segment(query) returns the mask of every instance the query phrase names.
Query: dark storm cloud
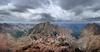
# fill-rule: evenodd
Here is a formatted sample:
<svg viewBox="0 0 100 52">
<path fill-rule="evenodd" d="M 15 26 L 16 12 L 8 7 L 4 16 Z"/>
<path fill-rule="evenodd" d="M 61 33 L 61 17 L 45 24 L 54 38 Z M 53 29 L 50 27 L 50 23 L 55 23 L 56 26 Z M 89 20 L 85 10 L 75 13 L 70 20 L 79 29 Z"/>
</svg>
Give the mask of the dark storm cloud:
<svg viewBox="0 0 100 52">
<path fill-rule="evenodd" d="M 10 13 L 6 11 L 2 10 L 0 10 L 0 15 L 10 15 Z"/>
<path fill-rule="evenodd" d="M 100 10 L 100 0 L 60 0 L 60 5 L 63 9 L 67 10 L 71 10 L 77 14 L 75 15 L 79 15 L 83 12 L 87 10 L 96 11 Z"/>
<path fill-rule="evenodd" d="M 11 9 L 9 9 L 9 11 L 18 12 L 24 12 L 28 9 L 26 8 L 33 8 L 31 9 L 37 8 L 41 6 L 41 2 L 44 0 L 40 1 L 42 0 L 0 0 L 0 6 L 5 6 L 6 4 L 6 7 L 9 3 L 15 6 L 17 8 Z"/>
<path fill-rule="evenodd" d="M 100 6 L 99 2 L 100 2 L 99 0 L 57 0 L 59 1 L 58 5 L 60 5 L 63 9 L 67 10 L 71 10 L 77 14 L 75 15 L 79 15 L 85 10 L 89 10 L 96 11 L 100 10 Z M 15 7 L 16 5 L 16 9 L 12 9 L 11 11 L 18 12 L 25 12 L 28 8 L 35 9 L 41 7 L 43 3 L 46 5 L 50 4 L 49 3 L 48 0 L 11 0 L 11 1 L 14 5 Z M 87 6 L 89 7 L 91 8 L 87 8 Z M 53 1 L 54 0 L 52 0 L 52 1 Z"/>
<path fill-rule="evenodd" d="M 33 8 L 38 7 L 39 4 L 37 0 L 36 1 L 34 0 L 13 0 L 11 1 L 16 7 L 21 8 Z"/>
<path fill-rule="evenodd" d="M 9 2 L 11 1 L 9 0 L 0 0 L 0 5 L 4 5 L 8 3 Z"/>
<path fill-rule="evenodd" d="M 53 18 L 50 14 L 42 13 L 43 14 L 39 14 L 43 17 L 39 20 L 42 21 L 54 21 L 54 16 Z"/>
<path fill-rule="evenodd" d="M 17 7 L 18 8 L 11 10 L 14 11 L 21 11 L 22 10 L 23 11 L 28 8 L 34 8 L 32 9 L 36 8 L 41 7 L 41 4 L 44 3 L 47 5 L 48 2 L 49 4 L 48 0 L 0 0 L 0 6 L 2 4 L 6 4 L 10 2 L 14 4 L 13 5 Z M 57 0 L 59 1 L 59 5 L 64 9 L 69 10 L 79 6 L 83 6 L 85 8 L 87 6 L 95 5 L 97 2 L 100 6 L 99 2 L 100 2 L 99 0 Z M 98 7 L 95 7 L 91 9 L 98 10 L 100 9 L 99 7 Z M 77 12 L 76 10 L 75 12 Z M 79 12 L 79 11 L 78 10 L 78 12 Z"/>
<path fill-rule="evenodd" d="M 97 18 L 100 17 L 99 13 L 100 15 L 100 0 L 62 0 L 64 1 L 60 0 L 61 1 L 60 4 L 61 7 L 66 10 L 70 10 L 74 12 L 75 12 L 75 18 L 77 16 L 84 19 L 88 19 L 89 17 L 89 19 L 93 18 L 95 22 L 96 17 Z"/>
<path fill-rule="evenodd" d="M 50 21 L 54 21 L 56 17 L 56 19 L 60 18 L 59 19 L 63 18 L 61 19 L 65 20 L 70 19 L 72 21 L 71 19 L 76 19 L 74 18 L 79 19 L 85 19 L 92 18 L 92 16 L 94 20 L 96 17 L 100 17 L 100 0 L 0 0 L 0 15 L 4 15 L 6 18 L 7 14 L 9 16 L 15 16 L 11 18 L 15 18 L 16 19 L 18 17 L 20 18 L 21 17 L 28 19 L 29 18 L 33 18 L 34 16 L 34 14 L 32 14 L 35 13 L 41 13 L 37 15 L 39 15 L 43 18 L 40 19 L 40 21 L 46 20 Z M 34 11 L 31 13 L 27 11 L 28 9 L 32 9 Z M 38 18 L 39 17 L 35 18 L 35 20 L 37 19 L 38 21 Z M 45 6 L 45 7 L 43 6 L 44 4 Z M 49 10 L 46 9 L 50 8 L 49 9 Z M 56 12 L 59 11 L 61 12 Z M 63 16 L 65 17 L 60 17 Z M 18 16 L 16 16 L 17 14 Z M 53 2 L 50 2 L 51 1 Z M 55 3 L 57 4 L 54 4 Z M 46 7 L 48 8 L 45 8 Z M 39 8 L 41 9 L 38 9 Z M 53 11 L 55 12 L 52 12 Z"/>
<path fill-rule="evenodd" d="M 0 0 L 0 5 L 5 6 L 3 5 L 8 5 L 9 3 L 15 6 L 17 8 L 11 9 L 8 10 L 15 12 L 24 12 L 28 9 L 31 8 L 29 9 L 34 9 L 39 8 L 43 5 L 41 4 L 46 4 L 47 5 L 49 3 L 48 0 Z"/>
<path fill-rule="evenodd" d="M 66 9 L 70 9 L 74 8 L 78 6 L 83 6 L 92 5 L 94 3 L 93 0 L 60 0 L 61 3 L 59 4 L 63 7 L 62 8 Z"/>
<path fill-rule="evenodd" d="M 26 8 L 24 8 L 20 7 L 22 8 L 18 7 L 14 9 L 9 10 L 15 12 L 24 12 L 28 9 Z"/>
<path fill-rule="evenodd" d="M 27 9 L 30 8 L 31 9 L 35 9 L 41 7 L 43 3 L 47 4 L 48 3 L 47 0 L 12 0 L 11 3 L 15 4 L 13 5 L 17 7 L 18 8 L 11 10 L 13 11 L 17 11 L 22 12 Z"/>
</svg>

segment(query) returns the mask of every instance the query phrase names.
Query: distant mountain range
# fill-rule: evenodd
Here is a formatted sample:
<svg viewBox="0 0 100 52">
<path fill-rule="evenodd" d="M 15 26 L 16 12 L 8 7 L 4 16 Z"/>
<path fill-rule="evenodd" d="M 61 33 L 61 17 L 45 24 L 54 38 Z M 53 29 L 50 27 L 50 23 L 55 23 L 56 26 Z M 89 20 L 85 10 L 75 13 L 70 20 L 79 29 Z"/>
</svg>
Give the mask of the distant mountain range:
<svg viewBox="0 0 100 52">
<path fill-rule="evenodd" d="M 91 21 L 100 21 L 100 17 L 94 17 L 96 18 L 90 18 L 84 20 Z"/>
<path fill-rule="evenodd" d="M 28 31 L 27 30 L 32 28 L 37 24 L 27 24 L 15 23 L 17 24 L 9 23 L 1 23 L 0 26 L 1 31 L 0 29 L 0 31 L 9 32 L 14 32 L 15 31 L 22 32 L 21 35 L 24 31 Z M 73 23 L 52 23 L 55 24 L 57 26 L 59 26 L 63 28 L 70 29 L 74 32 L 74 36 L 79 37 L 82 29 L 86 27 L 85 26 L 89 23 L 75 23 L 77 24 Z M 15 35 L 15 36 L 19 34 L 14 33 Z"/>
<path fill-rule="evenodd" d="M 28 33 L 28 29 L 32 28 L 34 25 L 35 24 L 13 24 L 5 23 L 1 23 L 0 26 L 0 32 L 9 33 L 13 36 L 15 37 L 19 37 L 25 35 L 27 31 Z"/>
</svg>

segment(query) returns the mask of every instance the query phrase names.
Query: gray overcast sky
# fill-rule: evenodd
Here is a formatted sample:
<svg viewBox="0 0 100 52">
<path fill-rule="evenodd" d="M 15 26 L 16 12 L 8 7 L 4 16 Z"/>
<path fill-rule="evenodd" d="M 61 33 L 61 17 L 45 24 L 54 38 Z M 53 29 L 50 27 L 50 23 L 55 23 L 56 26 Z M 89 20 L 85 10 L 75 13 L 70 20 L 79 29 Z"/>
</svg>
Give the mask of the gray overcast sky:
<svg viewBox="0 0 100 52">
<path fill-rule="evenodd" d="M 16 21 L 23 22 L 27 22 L 42 21 L 46 20 L 51 21 L 94 21 L 98 20 L 99 22 L 100 16 L 100 0 L 0 0 L 0 22 L 6 21 L 9 22 L 18 22 Z"/>
</svg>

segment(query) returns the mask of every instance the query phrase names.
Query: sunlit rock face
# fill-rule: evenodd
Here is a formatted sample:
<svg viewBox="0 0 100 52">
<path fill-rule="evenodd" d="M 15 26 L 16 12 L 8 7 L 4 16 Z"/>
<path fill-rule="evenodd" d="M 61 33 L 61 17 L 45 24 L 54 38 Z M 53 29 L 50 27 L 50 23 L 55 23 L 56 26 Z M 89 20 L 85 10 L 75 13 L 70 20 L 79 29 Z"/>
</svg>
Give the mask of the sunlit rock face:
<svg viewBox="0 0 100 52">
<path fill-rule="evenodd" d="M 100 26 L 96 24 L 88 24 L 84 30 L 82 31 L 82 35 L 78 42 L 79 43 L 79 47 L 80 49 L 85 51 L 86 52 L 100 52 L 100 44 L 99 46 L 100 42 Z"/>
</svg>

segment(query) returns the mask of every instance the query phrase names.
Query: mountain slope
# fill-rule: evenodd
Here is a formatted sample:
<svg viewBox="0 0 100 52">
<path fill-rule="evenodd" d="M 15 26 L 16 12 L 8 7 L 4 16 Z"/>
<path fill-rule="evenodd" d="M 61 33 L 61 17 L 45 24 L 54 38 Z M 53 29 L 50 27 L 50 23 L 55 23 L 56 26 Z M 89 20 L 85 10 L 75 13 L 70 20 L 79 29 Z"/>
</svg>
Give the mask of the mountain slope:
<svg viewBox="0 0 100 52">
<path fill-rule="evenodd" d="M 80 44 L 78 44 L 80 49 L 85 51 L 86 52 L 100 52 L 100 26 L 97 24 L 88 24 L 84 29 L 81 34 L 81 37 L 78 42 Z"/>
</svg>

